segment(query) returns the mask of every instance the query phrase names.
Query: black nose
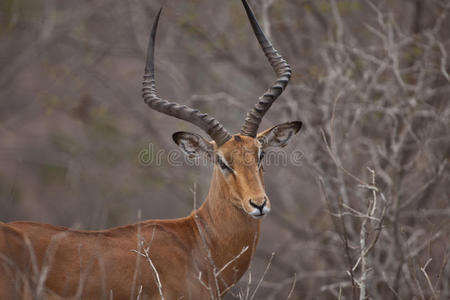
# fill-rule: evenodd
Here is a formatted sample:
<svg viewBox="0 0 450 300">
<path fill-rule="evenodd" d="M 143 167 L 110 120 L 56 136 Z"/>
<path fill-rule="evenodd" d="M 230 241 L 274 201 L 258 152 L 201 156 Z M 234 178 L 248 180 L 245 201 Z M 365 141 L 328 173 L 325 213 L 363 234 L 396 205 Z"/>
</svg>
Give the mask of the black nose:
<svg viewBox="0 0 450 300">
<path fill-rule="evenodd" d="M 263 209 L 267 202 L 267 200 L 268 199 L 264 198 L 264 202 L 260 205 L 255 204 L 257 203 L 252 202 L 252 199 L 249 200 L 250 205 L 255 208 L 256 208 L 260 211 L 261 215 L 263 213 Z"/>
</svg>

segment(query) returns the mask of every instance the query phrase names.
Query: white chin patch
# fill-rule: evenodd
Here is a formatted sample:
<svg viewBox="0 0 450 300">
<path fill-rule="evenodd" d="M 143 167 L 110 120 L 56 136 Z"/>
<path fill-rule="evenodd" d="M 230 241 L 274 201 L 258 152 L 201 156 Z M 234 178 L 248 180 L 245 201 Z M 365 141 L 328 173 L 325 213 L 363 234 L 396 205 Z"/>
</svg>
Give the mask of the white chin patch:
<svg viewBox="0 0 450 300">
<path fill-rule="evenodd" d="M 264 207 L 262 211 L 262 212 L 258 209 L 254 208 L 251 212 L 248 212 L 249 215 L 254 218 L 257 219 L 263 218 L 265 216 L 270 212 L 270 208 Z"/>
<path fill-rule="evenodd" d="M 266 214 L 262 214 L 256 215 L 250 214 L 251 217 L 255 219 L 261 219 L 266 216 Z"/>
</svg>

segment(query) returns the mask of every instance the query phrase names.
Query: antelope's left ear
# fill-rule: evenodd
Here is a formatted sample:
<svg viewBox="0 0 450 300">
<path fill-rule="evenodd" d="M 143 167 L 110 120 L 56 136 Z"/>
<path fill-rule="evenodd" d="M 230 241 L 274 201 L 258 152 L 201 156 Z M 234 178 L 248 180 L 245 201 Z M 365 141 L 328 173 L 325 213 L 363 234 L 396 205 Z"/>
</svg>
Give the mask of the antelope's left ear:
<svg viewBox="0 0 450 300">
<path fill-rule="evenodd" d="M 199 135 L 194 133 L 184 132 L 175 132 L 172 137 L 174 141 L 179 147 L 185 155 L 186 155 L 190 158 L 198 158 L 203 155 L 210 159 L 213 155 L 214 148 L 212 144 Z"/>
<path fill-rule="evenodd" d="M 257 137 L 258 141 L 261 143 L 263 148 L 272 147 L 283 147 L 287 145 L 292 136 L 298 133 L 302 126 L 302 122 L 298 121 L 292 121 L 294 122 L 289 122 L 277 125 L 258 134 Z"/>
</svg>

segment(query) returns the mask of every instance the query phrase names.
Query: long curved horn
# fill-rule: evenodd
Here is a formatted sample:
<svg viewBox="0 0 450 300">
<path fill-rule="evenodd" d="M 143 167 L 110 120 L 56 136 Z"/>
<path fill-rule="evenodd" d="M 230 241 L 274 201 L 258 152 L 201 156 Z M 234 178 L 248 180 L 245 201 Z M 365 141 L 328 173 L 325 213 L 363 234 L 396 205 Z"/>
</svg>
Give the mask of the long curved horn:
<svg viewBox="0 0 450 300">
<path fill-rule="evenodd" d="M 212 117 L 195 109 L 159 98 L 157 94 L 154 67 L 154 52 L 155 38 L 159 19 L 162 9 L 161 7 L 154 22 L 151 33 L 148 45 L 147 56 L 143 85 L 143 94 L 144 102 L 151 108 L 162 113 L 187 121 L 203 129 L 216 143 L 219 146 L 223 144 L 232 137 L 223 126 L 222 124 Z"/>
<path fill-rule="evenodd" d="M 291 70 L 290 66 L 267 39 L 256 20 L 255 16 L 248 4 L 246 0 L 242 0 L 245 9 L 249 20 L 255 35 L 266 57 L 277 75 L 277 79 L 273 85 L 261 96 L 255 105 L 247 114 L 244 125 L 241 130 L 241 134 L 252 137 L 256 137 L 257 131 L 263 117 L 273 103 L 283 91 L 289 82 L 291 75 Z"/>
</svg>

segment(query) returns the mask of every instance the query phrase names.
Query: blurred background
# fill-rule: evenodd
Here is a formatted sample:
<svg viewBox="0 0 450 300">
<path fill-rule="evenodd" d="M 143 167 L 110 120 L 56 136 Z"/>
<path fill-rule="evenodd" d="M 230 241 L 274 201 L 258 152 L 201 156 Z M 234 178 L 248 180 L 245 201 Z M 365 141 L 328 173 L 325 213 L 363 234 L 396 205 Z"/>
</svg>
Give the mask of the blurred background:
<svg viewBox="0 0 450 300">
<path fill-rule="evenodd" d="M 353 0 L 250 0 L 263 29 L 294 70 L 290 84 L 265 117 L 261 130 L 285 121 L 302 120 L 305 126 L 284 151 L 300 150 L 303 154 L 301 165 L 266 166 L 266 191 L 272 202 L 272 212 L 262 221 L 261 238 L 252 267 L 250 289 L 254 290 L 274 251 L 270 267 L 255 295 L 255 299 L 307 299 L 355 299 L 364 291 L 372 299 L 448 299 L 450 295 L 450 199 L 449 177 L 450 139 L 450 1 L 442 0 L 357 1 Z M 148 108 L 140 98 L 146 46 L 151 25 L 160 6 L 164 7 L 156 42 L 156 74 L 160 96 L 197 108 L 214 116 L 233 133 L 239 131 L 246 113 L 276 78 L 251 31 L 240 1 L 183 0 L 73 1 L 41 0 L 1 0 L 0 7 L 0 221 L 26 220 L 86 229 L 100 229 L 137 222 L 139 210 L 142 219 L 183 217 L 193 210 L 192 188 L 196 187 L 197 203 L 202 202 L 208 190 L 212 166 L 176 166 L 163 159 L 160 164 L 142 164 L 138 155 L 147 149 L 150 159 L 160 150 L 169 151 L 176 148 L 171 137 L 173 132 L 183 130 L 205 134 L 190 124 L 158 113 Z M 237 299 L 250 283 L 247 274 L 225 299 Z"/>
</svg>

